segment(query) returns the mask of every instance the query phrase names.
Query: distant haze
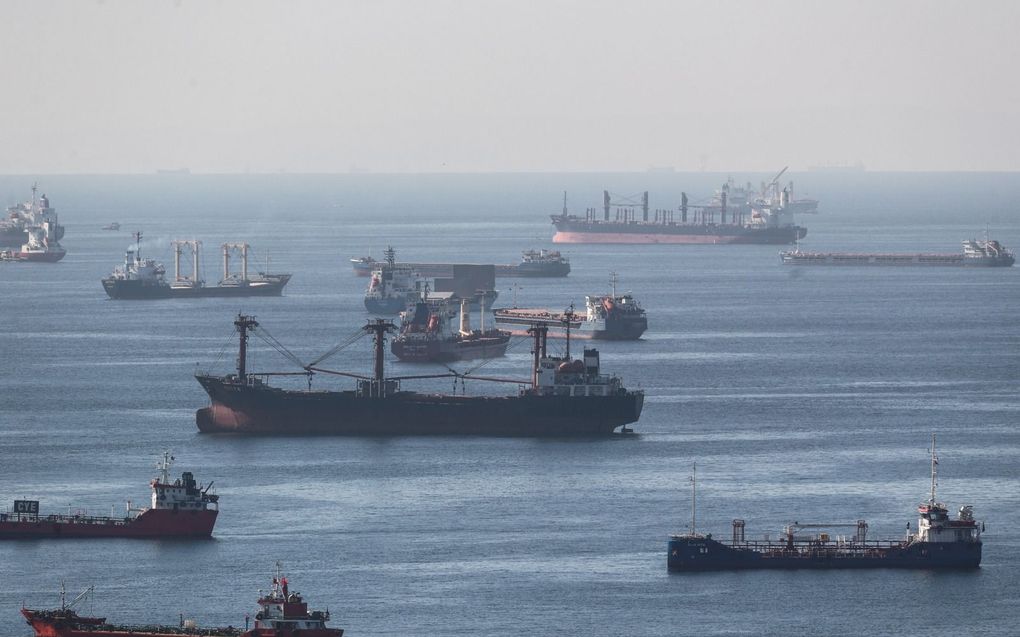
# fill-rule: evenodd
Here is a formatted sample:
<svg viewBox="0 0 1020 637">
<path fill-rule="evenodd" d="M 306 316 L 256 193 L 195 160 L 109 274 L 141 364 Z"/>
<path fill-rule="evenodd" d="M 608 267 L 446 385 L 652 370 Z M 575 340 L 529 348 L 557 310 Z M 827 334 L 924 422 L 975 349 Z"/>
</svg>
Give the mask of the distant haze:
<svg viewBox="0 0 1020 637">
<path fill-rule="evenodd" d="M 0 1 L 4 38 L 0 64 L 0 173 L 122 173 L 187 168 L 194 172 L 314 172 L 637 171 L 666 166 L 677 170 L 762 171 L 861 161 L 870 170 L 1020 170 L 1019 2 L 813 2 L 555 2 L 353 1 L 317 2 L 187 1 Z"/>
</svg>

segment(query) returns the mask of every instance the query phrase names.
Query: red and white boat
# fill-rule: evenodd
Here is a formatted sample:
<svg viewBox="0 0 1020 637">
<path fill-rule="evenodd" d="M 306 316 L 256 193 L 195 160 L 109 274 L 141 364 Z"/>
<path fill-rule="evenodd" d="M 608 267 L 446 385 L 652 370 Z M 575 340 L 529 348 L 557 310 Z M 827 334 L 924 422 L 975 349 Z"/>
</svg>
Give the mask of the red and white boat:
<svg viewBox="0 0 1020 637">
<path fill-rule="evenodd" d="M 161 462 L 157 464 L 159 475 L 150 482 L 152 492 L 150 508 L 132 508 L 128 501 L 126 516 L 122 517 L 88 515 L 88 510 L 40 516 L 38 500 L 15 500 L 13 510 L 0 514 L 0 539 L 110 537 L 149 538 L 181 537 L 210 538 L 218 513 L 218 495 L 209 493 L 212 483 L 204 487 L 196 482 L 191 472 L 183 472 L 180 478 L 171 480 L 169 471 L 174 459 L 169 453 L 165 453 Z"/>
<path fill-rule="evenodd" d="M 343 637 L 343 629 L 326 627 L 330 617 L 329 611 L 311 611 L 299 593 L 290 592 L 287 578 L 282 576 L 277 562 L 277 576 L 273 578 L 273 589 L 257 601 L 261 609 L 256 613 L 253 626 L 249 628 L 250 616 L 244 615 L 245 629 L 230 626 L 219 628 L 201 628 L 192 620 L 182 618 L 178 626 L 144 625 L 123 625 L 108 623 L 105 617 L 82 617 L 72 608 L 93 591 L 91 587 L 85 590 L 69 604 L 65 603 L 65 598 L 62 591 L 60 608 L 53 610 L 35 610 L 22 607 L 21 611 L 37 637 L 290 637 Z"/>
</svg>

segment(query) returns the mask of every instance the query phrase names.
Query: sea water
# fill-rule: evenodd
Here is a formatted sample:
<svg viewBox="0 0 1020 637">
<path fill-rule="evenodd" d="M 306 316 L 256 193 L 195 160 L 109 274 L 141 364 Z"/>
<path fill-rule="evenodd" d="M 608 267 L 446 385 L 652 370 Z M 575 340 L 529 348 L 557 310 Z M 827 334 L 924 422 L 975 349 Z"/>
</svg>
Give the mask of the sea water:
<svg viewBox="0 0 1020 637">
<path fill-rule="evenodd" d="M 57 265 L 0 263 L 0 509 L 18 499 L 39 499 L 44 513 L 83 509 L 101 515 L 147 504 L 154 464 L 164 449 L 221 496 L 221 512 L 212 541 L 36 540 L 0 542 L 0 635 L 27 636 L 18 607 L 55 607 L 61 581 L 73 592 L 95 584 L 95 598 L 78 606 L 120 623 L 177 622 L 181 614 L 203 625 L 242 625 L 280 560 L 294 588 L 352 635 L 902 635 L 1016 634 L 1020 543 L 1015 521 L 1020 491 L 1020 268 L 793 268 L 780 265 L 777 246 L 561 246 L 573 266 L 569 278 L 518 280 L 517 304 L 560 310 L 610 290 L 610 274 L 648 310 L 649 330 L 641 341 L 576 343 L 600 348 L 604 369 L 647 394 L 636 436 L 584 441 L 464 438 L 246 438 L 197 434 L 193 413 L 209 401 L 193 377 L 195 370 L 229 371 L 236 363 L 235 314 L 248 313 L 305 363 L 352 335 L 370 318 L 361 302 L 367 279 L 354 277 L 348 259 L 394 247 L 402 260 L 514 263 L 523 249 L 552 247 L 549 214 L 560 211 L 564 189 L 572 212 L 600 206 L 602 188 L 627 197 L 649 190 L 652 208 L 676 208 L 682 190 L 695 202 L 705 201 L 726 174 L 652 174 L 96 176 L 39 177 L 66 228 L 67 257 Z M 929 489 L 929 438 L 938 435 L 940 496 L 952 509 L 970 503 L 986 525 L 983 566 L 971 572 L 873 571 L 666 573 L 666 540 L 691 526 L 691 466 L 698 462 L 697 531 L 728 538 L 733 517 L 746 519 L 748 538 L 776 537 L 787 522 L 870 523 L 870 537 L 902 537 Z M 821 214 L 797 218 L 808 230 L 803 249 L 956 253 L 963 238 L 990 236 L 1020 249 L 1020 174 L 807 173 L 794 176 L 798 195 L 819 198 Z M 169 239 L 198 238 L 204 242 L 202 274 L 212 284 L 220 277 L 220 243 L 246 240 L 253 248 L 252 268 L 294 274 L 282 298 L 110 301 L 99 281 L 122 261 L 133 230 L 143 231 L 142 253 L 173 267 Z M 503 358 L 485 363 L 478 374 L 527 379 L 530 343 L 523 339 Z M 370 344 L 363 338 L 326 363 L 334 369 L 370 373 Z M 296 372 L 292 364 L 255 339 L 251 369 Z M 8 204 L 24 199 L 35 176 L 0 177 L 0 196 Z M 405 383 L 405 388 L 453 392 L 452 378 Z M 513 393 L 518 387 L 468 381 L 467 393 Z M 435 371 L 386 357 L 394 375 Z M 500 278 L 500 307 L 512 304 L 514 280 Z M 349 387 L 349 381 L 319 376 L 313 388 Z M 121 232 L 100 230 L 116 220 Z"/>
</svg>

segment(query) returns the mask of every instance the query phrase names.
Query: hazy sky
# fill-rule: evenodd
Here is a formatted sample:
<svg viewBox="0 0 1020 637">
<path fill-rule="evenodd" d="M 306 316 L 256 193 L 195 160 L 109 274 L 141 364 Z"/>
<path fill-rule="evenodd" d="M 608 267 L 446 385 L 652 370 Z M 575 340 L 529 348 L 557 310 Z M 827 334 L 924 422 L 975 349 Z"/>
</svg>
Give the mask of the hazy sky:
<svg viewBox="0 0 1020 637">
<path fill-rule="evenodd" d="M 667 165 L 682 170 L 760 171 L 838 161 L 862 162 L 871 170 L 1020 170 L 1020 2 L 876 1 L 658 2 L 450 1 L 76 1 L 0 0 L 4 36 L 0 56 L 0 173 L 139 172 L 184 166 L 195 172 L 473 171 L 638 170 Z"/>
</svg>

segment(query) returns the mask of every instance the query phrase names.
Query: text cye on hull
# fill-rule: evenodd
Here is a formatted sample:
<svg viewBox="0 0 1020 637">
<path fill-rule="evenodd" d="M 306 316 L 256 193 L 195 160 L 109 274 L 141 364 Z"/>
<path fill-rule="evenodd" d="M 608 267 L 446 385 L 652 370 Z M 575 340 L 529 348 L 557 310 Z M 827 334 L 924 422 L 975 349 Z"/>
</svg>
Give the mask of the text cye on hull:
<svg viewBox="0 0 1020 637">
<path fill-rule="evenodd" d="M 920 505 L 917 533 L 909 533 L 903 540 L 871 540 L 867 539 L 868 523 L 863 520 L 842 524 L 791 523 L 785 528 L 779 541 L 755 541 L 745 539 L 744 520 L 733 520 L 732 540 L 715 540 L 711 534 L 701 535 L 696 532 L 696 517 L 692 514 L 691 533 L 670 536 L 667 553 L 667 570 L 675 572 L 756 569 L 853 569 L 876 568 L 931 569 L 957 569 L 978 568 L 982 555 L 982 524 L 974 520 L 971 505 L 961 506 L 957 519 L 950 519 L 947 507 L 935 499 L 937 463 L 933 434 L 931 457 L 931 489 L 928 501 Z M 854 529 L 852 535 L 829 534 L 842 528 Z M 819 532 L 808 535 L 798 533 L 806 530 Z"/>
<path fill-rule="evenodd" d="M 215 628 L 201 628 L 192 620 L 185 620 L 182 613 L 179 625 L 128 625 L 111 623 L 104 617 L 80 616 L 73 607 L 93 591 L 91 586 L 68 604 L 62 591 L 60 608 L 52 610 L 39 610 L 22 608 L 21 612 L 38 637 L 342 637 L 344 629 L 327 627 L 330 611 L 310 611 L 301 594 L 290 591 L 287 578 L 282 575 L 278 564 L 271 591 L 258 599 L 259 609 L 252 620 L 247 613 L 243 619 L 244 629 L 231 626 Z"/>
<path fill-rule="evenodd" d="M 160 473 L 149 483 L 152 491 L 150 508 L 132 508 L 129 501 L 127 513 L 124 517 L 111 517 L 88 515 L 87 511 L 77 513 L 41 515 L 37 500 L 16 500 L 12 513 L 0 513 L 0 539 L 58 538 L 207 538 L 211 536 L 218 514 L 218 495 L 209 493 L 211 484 L 204 487 L 196 482 L 191 472 L 183 472 L 180 478 L 171 480 L 169 472 L 174 458 L 166 452 L 157 467 Z"/>
<path fill-rule="evenodd" d="M 254 317 L 239 315 L 234 324 L 240 337 L 237 373 L 221 377 L 203 373 L 195 376 L 209 396 L 212 404 L 196 411 L 196 423 L 200 431 L 209 433 L 354 435 L 359 436 L 452 435 L 572 437 L 605 436 L 638 420 L 643 406 L 644 392 L 627 390 L 618 377 L 601 373 L 598 349 L 585 349 L 583 359 L 564 357 L 549 356 L 546 351 L 547 327 L 533 326 L 533 363 L 531 380 L 498 379 L 449 373 L 386 378 L 383 374 L 385 338 L 395 325 L 380 318 L 369 322 L 362 330 L 375 336 L 375 368 L 373 377 L 329 370 L 316 366 L 325 356 L 303 368 L 298 374 L 330 374 L 356 378 L 356 389 L 319 391 L 282 389 L 267 384 L 273 373 L 251 374 L 246 365 L 249 333 L 262 336 Z M 520 388 L 515 396 L 476 396 L 420 393 L 402 390 L 400 381 L 445 376 L 518 384 Z"/>
</svg>

